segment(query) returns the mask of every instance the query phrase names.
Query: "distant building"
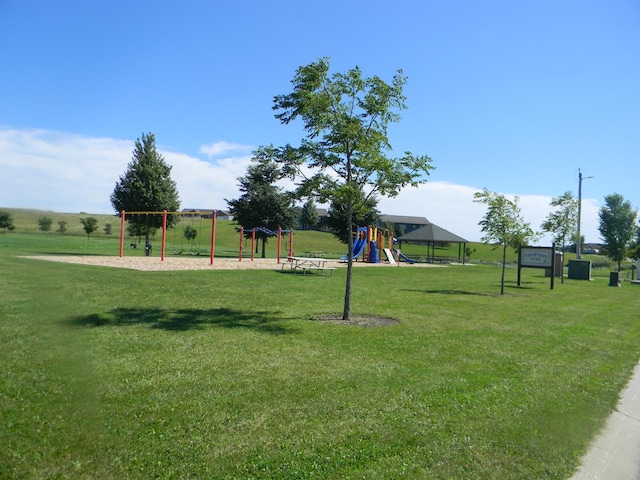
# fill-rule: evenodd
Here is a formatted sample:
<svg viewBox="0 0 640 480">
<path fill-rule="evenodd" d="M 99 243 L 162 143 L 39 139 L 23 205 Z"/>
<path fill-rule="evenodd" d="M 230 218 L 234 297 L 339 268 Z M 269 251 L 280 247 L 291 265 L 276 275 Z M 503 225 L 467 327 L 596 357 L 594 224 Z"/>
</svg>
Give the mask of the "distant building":
<svg viewBox="0 0 640 480">
<path fill-rule="evenodd" d="M 212 212 L 216 210 L 216 218 L 219 220 L 233 220 L 233 216 L 228 212 L 224 210 L 211 209 L 195 208 L 185 208 L 180 211 L 184 214 L 188 214 L 188 216 L 200 216 L 200 218 L 212 218 Z"/>
<path fill-rule="evenodd" d="M 410 216 L 392 215 L 382 214 L 379 218 L 379 226 L 383 227 L 391 223 L 395 229 L 399 227 L 402 230 L 403 234 L 406 234 L 430 224 L 429 220 L 424 217 Z"/>
</svg>

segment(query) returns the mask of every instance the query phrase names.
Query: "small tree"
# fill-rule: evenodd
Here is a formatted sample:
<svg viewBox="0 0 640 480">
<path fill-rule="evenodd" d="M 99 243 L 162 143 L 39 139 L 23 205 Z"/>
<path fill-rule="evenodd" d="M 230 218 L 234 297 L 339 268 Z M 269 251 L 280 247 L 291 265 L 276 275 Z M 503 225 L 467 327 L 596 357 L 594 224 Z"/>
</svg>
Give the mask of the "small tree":
<svg viewBox="0 0 640 480">
<path fill-rule="evenodd" d="M 479 224 L 482 228 L 481 231 L 485 234 L 482 238 L 483 243 L 494 244 L 496 248 L 501 246 L 503 250 L 502 262 L 501 289 L 500 293 L 504 295 L 504 284 L 507 247 L 517 249 L 535 238 L 535 234 L 527 223 L 522 220 L 517 197 L 512 201 L 502 195 L 489 191 L 485 188 L 482 192 L 475 192 L 474 197 L 474 202 L 487 205 L 487 212 Z"/>
<path fill-rule="evenodd" d="M 191 248 L 192 250 L 195 246 L 195 240 L 197 236 L 197 229 L 190 225 L 188 225 L 183 229 L 183 234 L 184 238 L 191 242 Z"/>
<path fill-rule="evenodd" d="M 89 239 L 91 234 L 97 230 L 98 226 L 98 221 L 96 218 L 92 217 L 88 217 L 86 218 L 81 218 L 80 221 L 82 223 L 84 231 L 87 233 Z"/>
<path fill-rule="evenodd" d="M 67 222 L 65 221 L 58 221 L 57 224 L 58 224 L 58 228 L 57 231 L 62 235 L 64 235 L 67 230 L 67 226 L 66 228 Z"/>
<path fill-rule="evenodd" d="M 257 153 L 259 157 L 275 160 L 283 165 L 284 171 L 291 179 L 300 180 L 297 193 L 301 197 L 313 196 L 323 202 L 330 200 L 345 207 L 348 231 L 353 231 L 353 211 L 363 193 L 368 197 L 377 194 L 394 197 L 407 185 L 416 186 L 424 181 L 432 168 L 429 156 L 415 156 L 409 152 L 396 159 L 386 155 L 392 150 L 387 134 L 389 124 L 400 121 L 399 111 L 406 108 L 403 90 L 406 80 L 399 69 L 390 85 L 377 76 L 364 78 L 359 67 L 329 76 L 329 58 L 323 58 L 298 69 L 292 81 L 293 93 L 275 96 L 273 108 L 278 112 L 275 116 L 283 125 L 301 119 L 305 133 L 299 147 L 261 147 Z M 348 259 L 342 319 L 350 319 L 351 288 L 353 263 L 353 239 L 349 235 L 348 246 Z"/>
<path fill-rule="evenodd" d="M 6 230 L 12 231 L 16 228 L 15 227 L 13 223 L 13 219 L 10 213 L 5 211 L 0 211 L 0 229 L 1 227 L 6 234 Z"/>
<path fill-rule="evenodd" d="M 304 230 L 310 229 L 317 225 L 319 221 L 319 217 L 315 203 L 313 198 L 309 198 L 303 207 L 300 218 L 300 222 L 303 229 Z"/>
<path fill-rule="evenodd" d="M 562 253 L 566 251 L 566 240 L 574 237 L 577 233 L 577 222 L 578 200 L 574 198 L 571 192 L 567 191 L 561 196 L 552 198 L 550 205 L 558 208 L 549 214 L 541 226 L 542 230 L 551 233 L 554 241 L 561 246 Z M 564 274 L 561 281 L 564 282 Z"/>
<path fill-rule="evenodd" d="M 49 232 L 51 229 L 53 221 L 50 217 L 44 216 L 40 218 L 39 218 L 38 222 L 39 226 L 39 229 L 44 232 Z"/>
<path fill-rule="evenodd" d="M 107 237 L 111 237 L 112 233 L 112 224 L 107 222 L 104 226 L 103 229 L 104 232 Z"/>
<path fill-rule="evenodd" d="M 604 248 L 606 253 L 609 258 L 617 262 L 618 272 L 621 270 L 621 263 L 627 256 L 628 251 L 635 236 L 638 228 L 636 224 L 637 211 L 634 211 L 629 201 L 625 201 L 622 195 L 615 193 L 605 197 L 605 205 L 599 210 L 599 231 L 604 242 Z"/>
</svg>

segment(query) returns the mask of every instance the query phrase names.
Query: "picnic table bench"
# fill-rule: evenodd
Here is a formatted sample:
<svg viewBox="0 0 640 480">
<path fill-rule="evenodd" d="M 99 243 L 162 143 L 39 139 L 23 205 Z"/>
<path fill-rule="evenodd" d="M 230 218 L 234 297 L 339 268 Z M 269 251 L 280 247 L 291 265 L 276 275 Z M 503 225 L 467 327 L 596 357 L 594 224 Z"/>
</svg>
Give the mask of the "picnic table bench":
<svg viewBox="0 0 640 480">
<path fill-rule="evenodd" d="M 287 256 L 288 263 L 282 264 L 282 271 L 285 267 L 288 264 L 290 269 L 295 272 L 302 271 L 304 275 L 309 271 L 315 271 L 320 274 L 323 274 L 328 271 L 333 275 L 333 271 L 337 268 L 333 267 L 326 267 L 327 260 L 319 257 L 303 257 Z"/>
</svg>

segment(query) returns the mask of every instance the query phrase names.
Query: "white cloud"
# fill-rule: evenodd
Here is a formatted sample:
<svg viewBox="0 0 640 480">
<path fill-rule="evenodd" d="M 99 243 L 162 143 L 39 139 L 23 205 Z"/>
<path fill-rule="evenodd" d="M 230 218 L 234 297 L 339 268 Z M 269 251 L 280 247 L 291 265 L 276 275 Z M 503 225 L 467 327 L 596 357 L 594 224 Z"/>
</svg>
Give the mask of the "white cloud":
<svg viewBox="0 0 640 480">
<path fill-rule="evenodd" d="M 40 130 L 0 130 L 0 167 L 4 181 L 0 194 L 0 205 L 6 207 L 43 209 L 66 212 L 86 211 L 94 213 L 109 213 L 113 211 L 109 202 L 109 197 L 119 176 L 123 173 L 131 157 L 133 142 L 106 138 L 93 138 L 63 133 Z"/>
<path fill-rule="evenodd" d="M 219 141 L 214 143 L 203 145 L 199 150 L 199 152 L 208 155 L 209 159 L 222 155 L 225 155 L 229 153 L 246 153 L 251 151 L 254 147 L 223 141 Z"/>
<path fill-rule="evenodd" d="M 480 241 L 482 235 L 479 223 L 486 211 L 486 206 L 472 202 L 474 193 L 479 192 L 481 188 L 436 181 L 423 184 L 416 188 L 405 188 L 398 197 L 391 199 L 382 198 L 378 209 L 387 214 L 424 216 L 433 223 L 471 241 Z M 530 224 L 534 231 L 539 231 L 541 223 L 552 210 L 550 197 L 538 195 L 519 195 L 518 203 L 523 219 Z M 587 242 L 599 242 L 599 235 L 597 230 L 598 208 L 596 200 L 583 199 L 581 231 Z M 552 241 L 545 235 L 540 239 L 539 244 L 548 244 Z M 512 193 L 498 192 L 512 198 Z"/>
<path fill-rule="evenodd" d="M 172 178 L 176 181 L 180 195 L 181 205 L 185 208 L 198 208 L 227 209 L 227 204 L 225 200 L 235 198 L 239 195 L 237 178 L 245 174 L 251 159 L 250 155 L 234 157 L 228 157 L 219 159 L 212 163 L 203 161 L 180 153 L 162 152 L 165 159 L 172 167 Z"/>
<path fill-rule="evenodd" d="M 95 138 L 50 131 L 0 129 L 0 172 L 4 181 L 0 193 L 0 207 L 29 208 L 66 212 L 113 213 L 109 198 L 115 185 L 131 160 L 135 141 L 107 138 Z M 227 209 L 226 199 L 238 198 L 237 178 L 245 174 L 250 161 L 252 147 L 226 142 L 218 142 L 202 147 L 200 151 L 210 156 L 208 162 L 182 153 L 159 150 L 172 168 L 172 178 L 177 182 L 182 207 Z M 471 241 L 479 241 L 482 235 L 478 223 L 486 211 L 484 206 L 473 202 L 473 195 L 479 188 L 434 180 L 415 188 L 406 188 L 394 199 L 382 198 L 378 207 L 385 214 L 424 216 L 434 223 Z M 536 230 L 551 210 L 549 197 L 534 195 L 519 195 L 523 218 Z M 582 199 L 582 232 L 588 242 L 598 242 L 598 202 L 592 199 Z M 543 238 L 540 243 L 548 242 L 548 238 Z"/>
</svg>

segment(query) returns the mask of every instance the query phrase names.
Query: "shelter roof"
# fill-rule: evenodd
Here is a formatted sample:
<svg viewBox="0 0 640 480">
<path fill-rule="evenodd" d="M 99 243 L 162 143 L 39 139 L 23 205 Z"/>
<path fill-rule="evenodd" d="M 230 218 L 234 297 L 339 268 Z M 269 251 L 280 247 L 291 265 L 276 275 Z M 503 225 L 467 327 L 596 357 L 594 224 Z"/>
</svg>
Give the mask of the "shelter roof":
<svg viewBox="0 0 640 480">
<path fill-rule="evenodd" d="M 386 214 L 382 214 L 379 218 L 381 222 L 385 223 L 388 222 L 396 224 L 426 225 L 430 224 L 429 220 L 424 217 L 412 216 L 390 215 Z"/>
<path fill-rule="evenodd" d="M 434 224 L 431 223 L 410 232 L 398 238 L 399 241 L 404 241 L 416 243 L 431 243 L 436 242 L 459 243 L 469 243 L 467 240 L 449 231 Z"/>
</svg>

